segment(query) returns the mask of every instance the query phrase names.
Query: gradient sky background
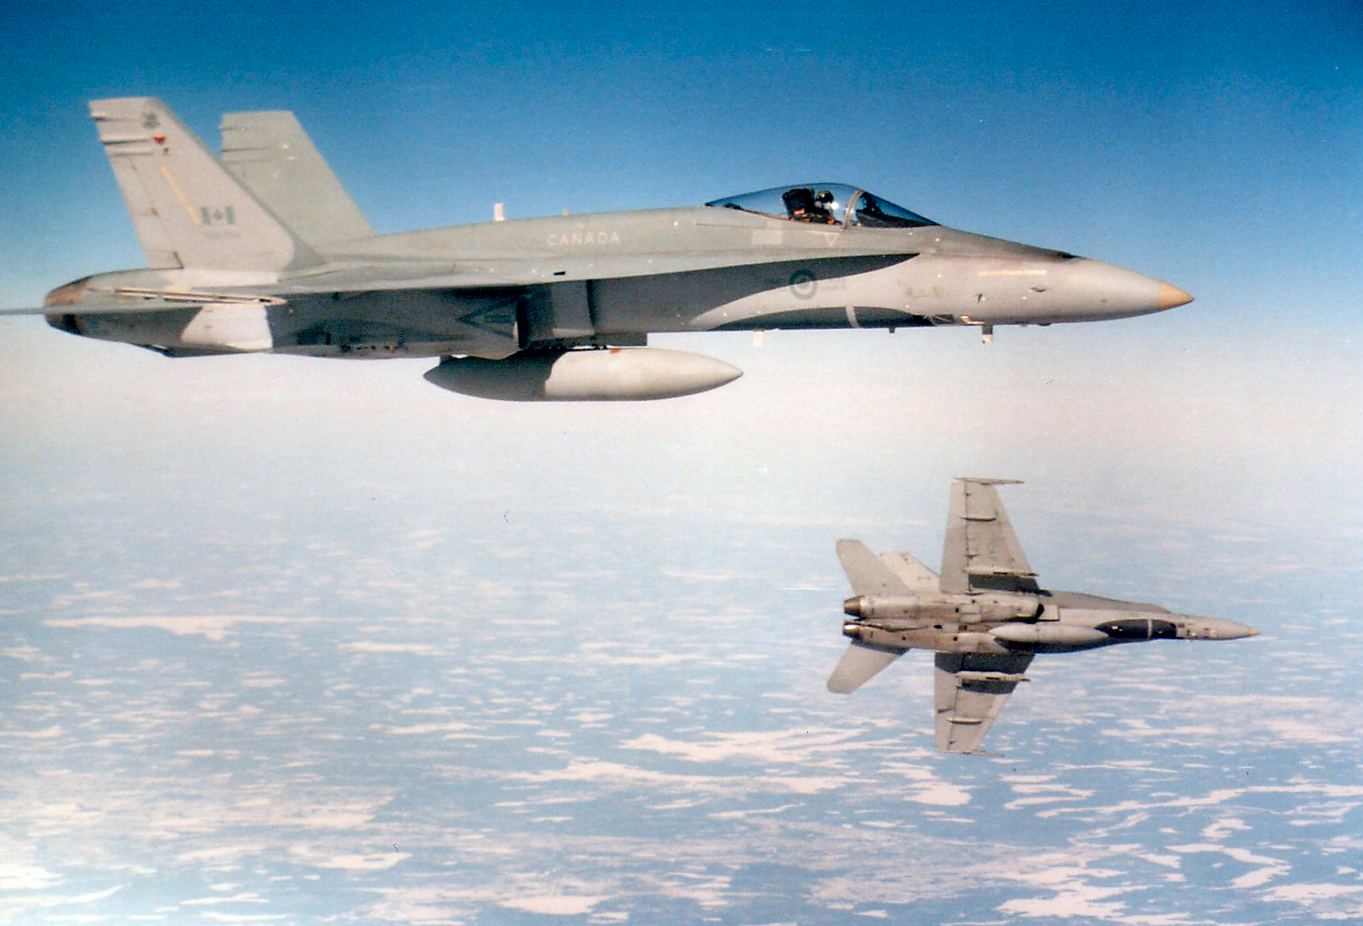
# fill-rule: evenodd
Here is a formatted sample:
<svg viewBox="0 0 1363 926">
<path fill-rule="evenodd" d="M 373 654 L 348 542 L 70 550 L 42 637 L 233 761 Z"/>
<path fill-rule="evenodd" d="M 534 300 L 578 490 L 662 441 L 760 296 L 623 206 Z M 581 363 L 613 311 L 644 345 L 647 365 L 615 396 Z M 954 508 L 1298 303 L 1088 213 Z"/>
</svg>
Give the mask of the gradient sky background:
<svg viewBox="0 0 1363 926">
<path fill-rule="evenodd" d="M 610 523 L 685 513 L 687 525 L 717 524 L 728 544 L 761 548 L 792 524 L 817 527 L 819 572 L 771 560 L 771 584 L 821 587 L 829 628 L 809 671 L 834 651 L 841 582 L 831 548 L 839 535 L 935 557 L 948 478 L 957 474 L 1016 476 L 1032 483 L 1007 501 L 1034 564 L 1053 585 L 1136 595 L 1144 590 L 1085 562 L 1077 520 L 1110 528 L 1109 540 L 1157 523 L 1132 549 L 1183 578 L 1163 604 L 1235 618 L 1248 593 L 1233 580 L 1283 556 L 1320 566 L 1319 601 L 1345 611 L 1363 515 L 1363 22 L 1356 3 L 1340 0 L 1287 9 L 1275 3 L 979 3 L 959 7 L 869 3 L 689 5 L 642 12 L 540 5 L 161 3 L 26 5 L 8 12 L 0 39 L 0 304 L 37 305 L 47 290 L 88 273 L 144 263 L 85 105 L 100 96 L 158 95 L 213 147 L 222 111 L 291 108 L 379 232 L 488 220 L 498 200 L 512 217 L 691 204 L 794 180 L 852 182 L 947 225 L 1116 262 L 1188 289 L 1197 301 L 1167 314 L 1102 324 L 1000 330 L 987 348 L 972 331 L 770 332 L 759 349 L 746 334 L 671 335 L 652 343 L 719 356 L 745 370 L 743 379 L 705 396 L 638 405 L 509 405 L 444 393 L 420 379 L 431 360 L 353 363 L 268 356 L 171 361 L 130 347 L 72 338 L 32 318 L 0 319 L 0 524 L 18 546 L 109 564 L 73 527 L 110 536 L 144 523 L 187 557 L 210 536 L 250 536 L 262 511 L 282 520 L 284 543 L 305 546 L 314 534 L 387 539 L 395 522 L 487 533 L 520 518 L 522 535 L 554 538 L 564 516 Z M 1209 533 L 1223 543 L 1218 585 L 1197 573 Z M 600 559 L 628 568 L 637 548 L 602 548 Z M 404 551 L 380 549 L 400 570 Z"/>
<path fill-rule="evenodd" d="M 1357 359 L 1363 313 L 1363 25 L 1350 2 L 1287 10 L 1271 4 L 986 4 L 922 10 L 887 4 L 691 7 L 639 13 L 480 5 L 359 6 L 334 13 L 309 3 L 20 7 L 6 25 L 0 283 L 6 305 L 36 304 L 48 288 L 90 272 L 142 264 L 142 256 L 85 110 L 90 97 L 151 93 L 163 98 L 212 145 L 223 110 L 291 107 L 380 232 L 488 219 L 498 199 L 511 217 L 692 203 L 803 177 L 847 180 L 953 226 L 1110 260 L 1173 282 L 1198 296 L 1194 305 L 1162 316 L 1102 325 L 1004 331 L 988 350 L 969 332 L 775 333 L 759 351 L 742 335 L 660 337 L 658 344 L 711 352 L 749 371 L 746 379 L 706 398 L 645 407 L 516 408 L 441 394 L 419 379 L 425 360 L 359 367 L 278 357 L 177 363 L 48 331 L 37 319 L 5 320 L 1 419 L 11 451 L 37 467 L 119 466 L 121 439 L 172 454 L 231 440 L 194 402 L 241 421 L 315 421 L 317 428 L 282 427 L 273 453 L 308 459 L 353 423 L 399 435 L 479 432 L 499 466 L 528 466 L 518 436 L 556 426 L 566 435 L 679 427 L 728 477 L 766 485 L 789 472 L 801 496 L 825 479 L 827 437 L 874 442 L 845 484 L 940 480 L 959 471 L 1052 469 L 1072 482 L 1129 487 L 1156 469 L 1197 498 L 1232 479 L 1299 506 L 1303 492 L 1337 514 L 1344 499 L 1357 511 L 1363 381 Z M 934 451 L 932 471 L 898 465 L 908 448 Z M 110 430 L 97 451 L 85 440 L 90 427 Z M 715 443 L 714 420 L 743 433 Z"/>
<path fill-rule="evenodd" d="M 495 199 L 513 216 L 687 204 L 800 178 L 849 180 L 950 225 L 1119 262 L 1189 289 L 1199 301 L 1173 314 L 1089 329 L 1008 330 L 992 352 L 979 351 L 968 333 L 779 334 L 756 354 L 738 337 L 664 338 L 664 343 L 725 354 L 749 371 L 745 398 L 712 398 L 774 413 L 766 397 L 818 384 L 809 402 L 863 390 L 867 375 L 892 375 L 903 389 L 989 389 L 1039 369 L 1057 387 L 1055 371 L 1101 370 L 1105 383 L 1075 382 L 1038 402 L 1104 403 L 1107 419 L 1127 416 L 1120 401 L 1148 405 L 1154 431 L 1207 427 L 1198 417 L 1252 413 L 1278 442 L 1329 471 L 1358 447 L 1358 349 L 1363 269 L 1363 24 L 1349 2 L 1286 11 L 1272 4 L 970 4 L 968 8 L 905 9 L 899 4 L 726 5 L 641 13 L 471 4 L 362 5 L 333 13 L 311 4 L 150 4 L 18 7 L 6 28 L 0 160 L 5 165 L 0 270 L 5 305 L 35 304 L 51 286 L 87 273 L 143 263 L 85 108 L 100 95 L 158 94 L 213 145 L 224 109 L 293 108 L 379 232 L 488 219 Z M 19 431 L 74 397 L 72 375 L 105 385 L 81 402 L 113 402 L 107 386 L 137 371 L 183 383 L 185 377 L 230 375 L 234 391 L 304 390 L 351 389 L 364 382 L 417 382 L 401 401 L 464 421 L 542 415 L 440 395 L 415 378 L 425 361 L 400 361 L 381 371 L 288 360 L 209 362 L 194 368 L 62 336 L 33 319 L 9 319 L 4 350 L 5 413 Z M 671 410 L 554 410 L 551 420 L 601 421 L 687 414 Z"/>
</svg>

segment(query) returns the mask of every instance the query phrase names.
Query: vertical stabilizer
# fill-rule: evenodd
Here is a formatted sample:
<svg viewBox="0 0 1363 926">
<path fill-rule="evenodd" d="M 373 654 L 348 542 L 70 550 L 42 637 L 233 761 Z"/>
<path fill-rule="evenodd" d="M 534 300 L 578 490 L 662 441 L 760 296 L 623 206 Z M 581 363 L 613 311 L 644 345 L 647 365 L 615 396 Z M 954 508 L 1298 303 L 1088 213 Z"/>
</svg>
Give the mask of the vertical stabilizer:
<svg viewBox="0 0 1363 926">
<path fill-rule="evenodd" d="M 291 111 L 258 111 L 225 114 L 222 119 L 223 163 L 241 182 L 309 245 L 322 248 L 335 242 L 373 237 L 374 231 L 299 123 Z"/>
<path fill-rule="evenodd" d="M 233 177 L 220 162 L 158 99 L 144 97 L 91 101 L 91 113 L 151 267 L 273 272 L 319 262 L 317 256 Z"/>
</svg>

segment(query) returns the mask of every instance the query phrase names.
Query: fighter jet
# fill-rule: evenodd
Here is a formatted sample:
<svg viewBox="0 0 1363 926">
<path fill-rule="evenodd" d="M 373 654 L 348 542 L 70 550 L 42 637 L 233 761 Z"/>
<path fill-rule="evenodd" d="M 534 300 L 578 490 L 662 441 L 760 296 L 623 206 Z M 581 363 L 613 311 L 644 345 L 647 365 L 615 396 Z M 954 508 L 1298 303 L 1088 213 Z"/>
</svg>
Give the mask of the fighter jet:
<svg viewBox="0 0 1363 926">
<path fill-rule="evenodd" d="M 949 752 L 974 753 L 1036 654 L 1068 652 L 1157 639 L 1226 640 L 1257 636 L 1257 630 L 1229 620 L 1172 613 L 1159 606 L 1041 588 L 1023 553 L 995 487 L 1017 480 L 958 478 L 952 487 L 940 577 L 908 553 L 885 553 L 877 557 L 860 540 L 839 540 L 836 550 L 855 594 L 844 602 L 843 634 L 852 641 L 826 684 L 830 692 L 851 693 L 912 647 L 935 651 L 936 748 Z"/>
<path fill-rule="evenodd" d="M 1131 270 L 1058 251 L 952 230 L 856 186 L 837 183 L 797 183 L 683 208 L 507 220 L 499 206 L 492 222 L 377 236 L 290 112 L 241 112 L 222 118 L 223 154 L 218 158 L 157 99 L 142 97 L 94 101 L 89 107 L 149 266 L 88 276 L 52 290 L 40 308 L 6 310 L 8 314 L 43 314 L 55 328 L 78 335 L 138 345 L 171 357 L 263 352 L 349 358 L 439 357 L 427 380 L 456 392 L 507 400 L 637 400 L 679 396 L 715 388 L 742 374 L 729 364 L 700 355 L 645 347 L 649 333 L 738 330 L 976 326 L 988 340 L 996 326 L 1104 320 L 1153 313 L 1192 301 L 1184 290 Z"/>
</svg>

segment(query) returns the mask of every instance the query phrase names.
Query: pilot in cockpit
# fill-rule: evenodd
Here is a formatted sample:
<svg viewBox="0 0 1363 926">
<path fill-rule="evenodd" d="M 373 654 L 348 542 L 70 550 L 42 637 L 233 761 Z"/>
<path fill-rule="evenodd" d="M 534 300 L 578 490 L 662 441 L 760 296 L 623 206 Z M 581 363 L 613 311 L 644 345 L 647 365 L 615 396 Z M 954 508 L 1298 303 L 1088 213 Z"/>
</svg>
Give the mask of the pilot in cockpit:
<svg viewBox="0 0 1363 926">
<path fill-rule="evenodd" d="M 833 202 L 833 194 L 827 190 L 822 190 L 816 195 L 812 189 L 800 187 L 787 190 L 782 196 L 789 218 L 795 221 L 822 224 L 836 224 L 829 205 Z"/>
<path fill-rule="evenodd" d="M 820 190 L 815 197 L 815 213 L 817 217 L 816 221 L 826 222 L 828 224 L 837 224 L 833 213 L 834 197 L 830 190 Z"/>
</svg>

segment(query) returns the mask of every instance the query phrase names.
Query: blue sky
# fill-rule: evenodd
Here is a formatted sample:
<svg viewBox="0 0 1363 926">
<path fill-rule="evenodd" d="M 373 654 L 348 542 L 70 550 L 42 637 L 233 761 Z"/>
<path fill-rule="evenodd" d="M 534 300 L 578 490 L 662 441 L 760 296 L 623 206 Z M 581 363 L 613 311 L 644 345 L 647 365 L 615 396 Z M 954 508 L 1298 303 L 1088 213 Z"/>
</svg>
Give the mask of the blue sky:
<svg viewBox="0 0 1363 926">
<path fill-rule="evenodd" d="M 973 383 L 1003 420 L 1063 406 L 1073 412 L 1049 427 L 1102 437 L 1143 431 L 1089 426 L 1082 413 L 1124 397 L 1123 415 L 1151 432 L 1239 434 L 1237 451 L 1259 460 L 1266 435 L 1291 448 L 1359 445 L 1352 409 L 1363 391 L 1357 367 L 1363 279 L 1363 30 L 1352 3 L 1326 2 L 1295 10 L 1272 4 L 983 3 L 953 8 L 891 4 L 721 5 L 624 12 L 545 5 L 359 5 L 337 12 L 309 4 L 23 5 L 7 23 L 0 138 L 4 210 L 0 217 L 0 303 L 34 305 L 49 288 L 90 272 L 140 265 L 143 260 L 84 104 L 103 95 L 157 94 L 213 145 L 223 110 L 293 108 L 376 227 L 385 232 L 487 219 L 500 200 L 511 217 L 685 204 L 805 177 L 853 181 L 947 224 L 1110 260 L 1171 281 L 1198 296 L 1191 306 L 1157 317 L 1102 325 L 1005 332 L 992 352 L 980 352 L 968 332 L 781 334 L 755 352 L 741 336 L 664 338 L 674 346 L 726 355 L 750 372 L 731 398 L 711 398 L 734 414 L 818 382 L 808 401 L 864 393 L 875 370 L 893 393 L 930 396 L 942 382 Z M 113 345 L 82 343 L 29 319 L 8 319 L 4 354 L 11 434 L 36 418 L 52 423 L 82 389 L 94 408 L 112 399 L 98 388 L 146 373 L 161 385 L 200 380 L 211 394 L 225 375 L 237 394 L 317 379 L 347 393 L 358 383 L 414 380 L 426 363 L 399 361 L 391 369 L 342 372 L 308 360 L 231 360 L 190 369 Z M 409 405 L 489 422 L 547 413 L 465 401 L 416 382 Z M 550 419 L 649 421 L 666 405 L 649 410 L 553 410 Z M 1074 379 L 1064 403 L 1039 392 L 1060 370 Z M 1184 456 L 1207 461 L 1193 436 Z M 1323 449 L 1322 472 L 1337 458 Z"/>
<path fill-rule="evenodd" d="M 1234 473 L 1281 495 L 1284 474 L 1317 490 L 1357 470 L 1363 383 L 1356 360 L 1363 322 L 1363 26 L 1349 2 L 1286 10 L 1272 4 L 976 4 L 955 8 L 868 4 L 690 6 L 640 12 L 487 4 L 362 5 L 336 12 L 308 4 L 76 4 L 16 9 L 3 42 L 9 73 L 0 95 L 4 212 L 0 216 L 0 285 L 6 305 L 35 304 L 49 288 L 89 272 L 140 265 L 143 259 L 85 109 L 87 99 L 124 94 L 158 94 L 212 145 L 223 110 L 291 107 L 381 232 L 488 219 L 497 200 L 512 217 L 693 203 L 799 178 L 846 179 L 955 227 L 1061 248 L 1129 266 L 1186 287 L 1198 301 L 1167 315 L 1101 325 L 1005 331 L 988 351 L 969 332 L 775 333 L 759 351 L 742 335 L 678 336 L 661 343 L 722 356 L 749 372 L 728 390 L 680 403 L 618 408 L 517 408 L 454 397 L 420 382 L 425 360 L 341 369 L 329 362 L 265 357 L 177 363 L 61 334 L 30 318 L 4 322 L 1 425 L 37 466 L 93 428 L 117 430 L 152 393 L 165 408 L 132 428 L 155 445 L 227 441 L 193 404 L 211 401 L 243 423 L 281 411 L 314 421 L 378 417 L 395 401 L 431 425 L 479 426 L 494 457 L 508 434 L 561 421 L 565 432 L 679 427 L 700 446 L 720 423 L 748 422 L 753 452 L 800 462 L 802 487 L 819 483 L 821 435 L 849 403 L 879 447 L 855 465 L 898 480 L 906 448 L 935 447 L 933 480 L 956 471 L 1028 466 L 1076 481 L 1096 466 L 1113 477 L 1159 469 L 1180 485 Z M 309 428 L 277 434 L 280 453 L 316 453 Z M 751 464 L 736 451 L 719 457 L 718 471 Z M 784 413 L 788 407 L 827 409 L 829 419 Z"/>
<path fill-rule="evenodd" d="M 486 219 L 493 200 L 504 200 L 511 216 L 683 204 L 802 178 L 847 179 L 952 225 L 1061 247 L 1142 267 L 1201 294 L 1249 278 L 1261 282 L 1266 251 L 1293 259 L 1292 269 L 1271 276 L 1310 297 L 1339 299 L 1359 280 L 1363 28 L 1350 2 L 1327 2 L 1290 10 L 1274 4 L 985 3 L 956 7 L 850 4 L 686 6 L 634 13 L 545 5 L 457 4 L 361 5 L 337 12 L 311 4 L 24 4 L 8 22 L 0 156 L 7 168 L 3 282 L 8 293 L 37 295 L 57 278 L 138 260 L 138 252 L 84 110 L 85 100 L 104 95 L 160 95 L 213 144 L 221 111 L 248 108 L 294 108 L 378 229 L 392 231 Z M 1320 279 L 1349 271 L 1339 292 Z"/>
</svg>

